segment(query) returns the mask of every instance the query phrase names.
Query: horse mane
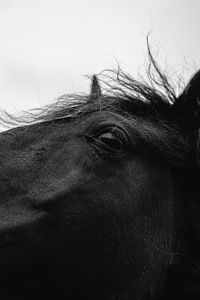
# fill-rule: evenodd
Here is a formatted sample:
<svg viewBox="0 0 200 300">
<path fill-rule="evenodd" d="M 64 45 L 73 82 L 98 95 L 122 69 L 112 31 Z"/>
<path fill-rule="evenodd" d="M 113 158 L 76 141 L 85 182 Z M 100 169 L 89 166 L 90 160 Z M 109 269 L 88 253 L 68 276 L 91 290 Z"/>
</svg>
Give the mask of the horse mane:
<svg viewBox="0 0 200 300">
<path fill-rule="evenodd" d="M 130 115 L 131 111 L 127 111 L 126 106 L 127 103 L 131 105 L 134 109 L 134 113 L 139 112 L 142 116 L 146 112 L 148 117 L 151 112 L 157 114 L 157 117 L 163 118 L 164 115 L 167 116 L 169 112 L 169 108 L 176 100 L 175 90 L 165 74 L 161 69 L 153 56 L 148 41 L 147 44 L 149 62 L 147 70 L 147 80 L 141 79 L 141 81 L 135 79 L 130 75 L 126 73 L 119 67 L 115 70 L 105 70 L 101 73 L 100 77 L 105 86 L 105 93 L 100 94 L 98 101 L 91 101 L 90 95 L 80 94 L 65 94 L 59 97 L 52 103 L 40 108 L 36 108 L 24 111 L 18 116 L 4 111 L 1 112 L 0 121 L 0 125 L 7 127 L 28 125 L 40 122 L 51 121 L 62 118 L 75 118 L 86 112 L 91 112 L 99 110 L 110 109 L 116 108 L 119 102 L 124 105 L 120 105 L 121 111 L 126 110 Z"/>
</svg>

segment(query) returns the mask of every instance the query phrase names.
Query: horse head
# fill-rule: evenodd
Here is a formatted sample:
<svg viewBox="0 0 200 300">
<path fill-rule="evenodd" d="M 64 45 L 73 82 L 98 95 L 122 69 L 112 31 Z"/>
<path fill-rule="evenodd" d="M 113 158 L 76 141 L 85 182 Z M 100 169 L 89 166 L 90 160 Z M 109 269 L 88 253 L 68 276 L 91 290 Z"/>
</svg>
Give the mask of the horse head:
<svg viewBox="0 0 200 300">
<path fill-rule="evenodd" d="M 112 300 L 117 299 L 134 300 L 164 298 L 174 294 L 178 295 L 191 281 L 191 277 L 181 271 L 191 261 L 198 261 L 198 246 L 193 247 L 199 238 L 198 141 L 198 134 L 200 116 L 199 103 L 200 84 L 199 73 L 193 78 L 180 96 L 176 98 L 167 88 L 167 96 L 154 88 L 138 82 L 122 73 L 119 79 L 120 86 L 113 88 L 113 94 L 102 93 L 97 77 L 93 77 L 90 96 L 70 97 L 65 96 L 61 106 L 45 113 L 45 117 L 35 124 L 20 126 L 1 133 L 0 138 L 0 270 L 1 287 L 0 291 L 1 299 L 48 299 L 52 296 L 56 299 L 91 299 Z"/>
</svg>

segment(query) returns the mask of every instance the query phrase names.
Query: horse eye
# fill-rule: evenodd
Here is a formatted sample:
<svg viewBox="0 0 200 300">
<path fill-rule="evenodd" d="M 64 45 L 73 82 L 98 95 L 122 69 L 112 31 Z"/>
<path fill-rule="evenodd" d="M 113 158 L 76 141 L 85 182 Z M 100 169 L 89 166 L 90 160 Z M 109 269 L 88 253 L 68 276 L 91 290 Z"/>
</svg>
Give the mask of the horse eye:
<svg viewBox="0 0 200 300">
<path fill-rule="evenodd" d="M 114 133 L 110 132 L 105 132 L 107 133 L 103 133 L 97 137 L 96 138 L 99 142 L 104 144 L 110 148 L 117 151 L 124 150 L 124 144 L 122 140 L 117 136 Z"/>
<path fill-rule="evenodd" d="M 99 154 L 100 155 L 107 155 L 112 154 L 110 155 L 118 156 L 122 154 L 124 154 L 128 151 L 130 143 L 129 142 L 129 138 L 126 132 L 122 129 L 115 126 L 109 126 L 102 128 L 101 128 L 91 134 L 86 134 L 85 137 L 88 141 L 90 143 L 94 146 Z"/>
<path fill-rule="evenodd" d="M 120 154 L 125 152 L 127 148 L 127 143 L 128 145 L 126 134 L 121 130 L 115 127 L 116 128 L 107 128 L 103 131 L 97 133 L 93 138 L 93 143 L 99 148 L 103 150 L 104 150 L 104 152 L 115 154 Z"/>
</svg>

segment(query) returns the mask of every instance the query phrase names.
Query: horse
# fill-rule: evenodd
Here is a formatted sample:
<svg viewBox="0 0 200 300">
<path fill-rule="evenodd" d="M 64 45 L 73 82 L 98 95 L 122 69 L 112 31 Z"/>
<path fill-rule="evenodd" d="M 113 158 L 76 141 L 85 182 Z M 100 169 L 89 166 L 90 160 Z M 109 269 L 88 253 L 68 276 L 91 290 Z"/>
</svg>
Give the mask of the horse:
<svg viewBox="0 0 200 300">
<path fill-rule="evenodd" d="M 0 133 L 0 300 L 22 299 L 37 300 L 58 299 L 119 300 L 182 299 L 186 297 L 193 300 L 199 292 L 200 284 L 199 264 L 200 260 L 200 247 L 199 156 L 200 98 L 200 72 L 196 73 L 177 97 L 171 84 L 154 59 L 150 56 L 149 82 L 135 79 L 121 70 L 106 75 L 107 87 L 102 90 L 97 76 L 93 75 L 90 95 L 62 95 L 54 105 L 32 111 L 25 117 L 1 116 L 1 123 L 12 124 L 16 126 Z"/>
</svg>

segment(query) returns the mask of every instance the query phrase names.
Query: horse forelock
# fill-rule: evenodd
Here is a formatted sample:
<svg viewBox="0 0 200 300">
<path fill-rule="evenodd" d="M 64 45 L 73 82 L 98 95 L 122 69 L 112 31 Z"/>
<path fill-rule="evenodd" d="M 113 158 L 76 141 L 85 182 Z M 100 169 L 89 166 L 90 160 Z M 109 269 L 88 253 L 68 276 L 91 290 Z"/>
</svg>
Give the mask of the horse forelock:
<svg viewBox="0 0 200 300">
<path fill-rule="evenodd" d="M 24 126 L 44 122 L 55 122 L 61 119 L 68 121 L 78 120 L 93 112 L 112 112 L 112 114 L 119 114 L 129 121 L 134 122 L 143 140 L 155 151 L 165 156 L 169 163 L 181 165 L 187 164 L 191 159 L 192 150 L 186 134 L 177 126 L 175 117 L 173 116 L 171 107 L 177 100 L 175 90 L 169 82 L 166 76 L 159 68 L 151 53 L 149 53 L 149 66 L 147 71 L 148 81 L 143 80 L 139 81 L 123 71 L 119 68 L 116 70 L 106 70 L 100 74 L 101 81 L 104 85 L 104 92 L 98 94 L 98 97 L 92 98 L 88 95 L 80 94 L 65 94 L 61 96 L 52 103 L 41 108 L 32 109 L 23 113 L 18 116 L 10 114 L 4 111 L 0 117 L 0 124 L 5 127 Z"/>
</svg>

